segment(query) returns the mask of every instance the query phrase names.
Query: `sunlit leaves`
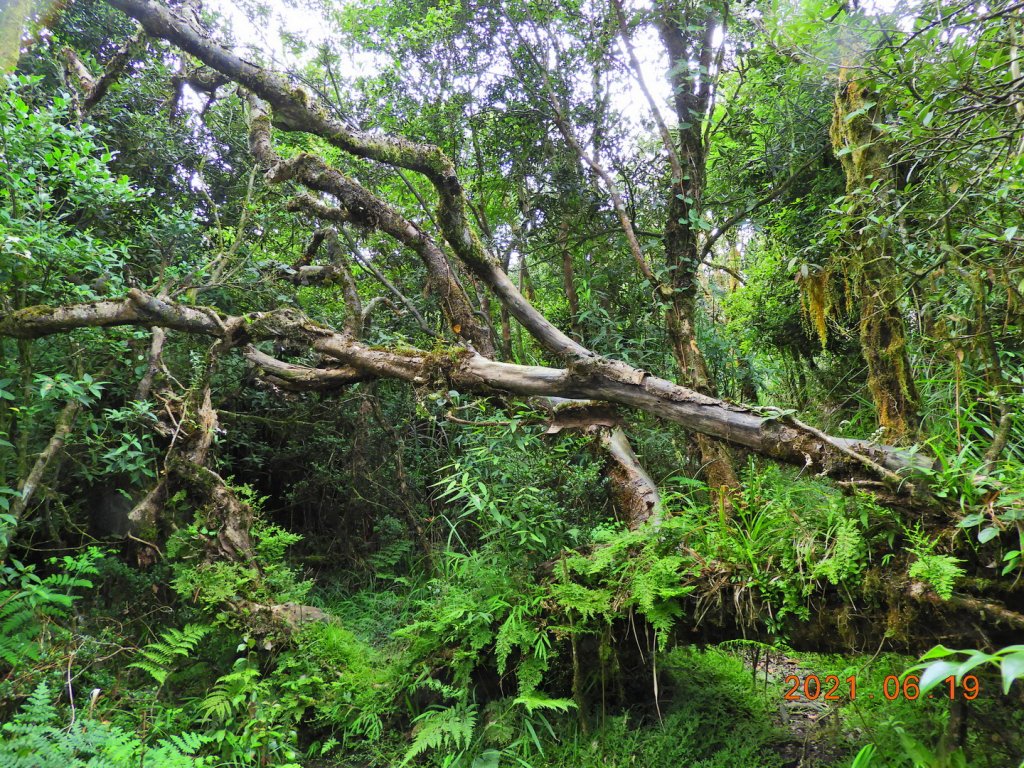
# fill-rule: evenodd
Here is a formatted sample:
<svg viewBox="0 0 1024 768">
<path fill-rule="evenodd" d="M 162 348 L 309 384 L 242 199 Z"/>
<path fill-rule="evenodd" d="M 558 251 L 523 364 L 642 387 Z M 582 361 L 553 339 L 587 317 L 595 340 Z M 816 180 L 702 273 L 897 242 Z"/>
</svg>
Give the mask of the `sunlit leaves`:
<svg viewBox="0 0 1024 768">
<path fill-rule="evenodd" d="M 921 657 L 922 663 L 908 670 L 907 675 L 922 670 L 920 681 L 921 694 L 925 694 L 950 677 L 954 677 L 954 684 L 959 684 L 966 675 L 984 665 L 996 667 L 999 671 L 1003 693 L 1008 694 L 1015 680 L 1024 678 L 1024 645 L 1014 645 L 1003 648 L 993 653 L 987 653 L 977 650 L 957 650 L 937 645 Z"/>
</svg>

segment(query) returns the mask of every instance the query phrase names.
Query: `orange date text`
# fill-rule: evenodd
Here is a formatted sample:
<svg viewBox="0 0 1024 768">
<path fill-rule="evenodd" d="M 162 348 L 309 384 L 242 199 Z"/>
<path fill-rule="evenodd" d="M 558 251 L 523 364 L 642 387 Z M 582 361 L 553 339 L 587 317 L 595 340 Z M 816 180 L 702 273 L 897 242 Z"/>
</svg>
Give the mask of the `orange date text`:
<svg viewBox="0 0 1024 768">
<path fill-rule="evenodd" d="M 865 691 L 858 688 L 856 675 L 843 679 L 835 675 L 820 676 L 810 674 L 805 676 L 786 675 L 784 699 L 791 701 L 837 701 L 854 700 L 860 695 L 872 699 L 878 698 L 890 701 L 900 699 L 912 701 L 922 698 L 934 699 L 939 698 L 973 700 L 980 694 L 980 686 L 977 676 L 967 675 L 959 680 L 954 676 L 950 676 L 925 694 L 921 693 L 919 675 L 908 675 L 902 678 L 895 675 L 886 676 L 879 691 Z"/>
</svg>

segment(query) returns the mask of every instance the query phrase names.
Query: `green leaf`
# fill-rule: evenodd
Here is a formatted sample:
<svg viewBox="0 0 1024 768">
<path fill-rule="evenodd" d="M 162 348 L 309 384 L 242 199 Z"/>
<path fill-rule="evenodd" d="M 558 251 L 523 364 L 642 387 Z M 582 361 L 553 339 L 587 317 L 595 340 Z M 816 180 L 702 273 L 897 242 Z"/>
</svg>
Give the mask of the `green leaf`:
<svg viewBox="0 0 1024 768">
<path fill-rule="evenodd" d="M 933 765 L 935 761 L 935 756 L 923 745 L 908 734 L 902 728 L 896 729 L 903 748 L 906 753 L 914 762 L 916 766 L 924 766 Z"/>
<path fill-rule="evenodd" d="M 957 650 L 948 648 L 940 644 L 931 649 L 921 657 L 922 661 L 933 659 L 942 658 L 962 652 Z"/>
<path fill-rule="evenodd" d="M 872 744 L 868 744 L 863 747 L 857 755 L 850 768 L 870 768 L 876 753 L 876 747 Z"/>
<path fill-rule="evenodd" d="M 532 714 L 536 709 L 549 709 L 561 712 L 566 712 L 570 709 L 576 708 L 577 705 L 575 701 L 565 698 L 550 698 L 538 693 L 534 692 L 517 697 L 514 701 L 515 704 L 521 704 L 526 708 L 528 713 Z"/>
<path fill-rule="evenodd" d="M 959 666 L 956 662 L 944 661 L 937 661 L 925 666 L 924 671 L 920 678 L 919 684 L 921 694 L 925 694 L 937 685 L 937 684 L 951 675 L 955 675 Z"/>
<path fill-rule="evenodd" d="M 1018 651 L 1002 658 L 1001 669 L 1004 695 L 1009 693 L 1010 688 L 1015 680 L 1024 677 L 1024 651 Z"/>
<path fill-rule="evenodd" d="M 997 528 L 990 526 L 980 531 L 978 535 L 978 541 L 983 544 L 995 539 L 999 535 L 999 531 Z"/>
<path fill-rule="evenodd" d="M 859 116 L 865 114 L 875 106 L 877 102 L 867 101 L 861 107 L 847 114 L 844 118 L 845 122 L 851 122 Z"/>
<path fill-rule="evenodd" d="M 956 676 L 961 679 L 965 675 L 976 667 L 984 663 L 993 662 L 996 660 L 996 656 L 979 651 L 967 651 L 969 657 L 958 666 Z"/>
<path fill-rule="evenodd" d="M 474 759 L 470 768 L 499 768 L 501 754 L 500 750 L 488 749 Z"/>
</svg>

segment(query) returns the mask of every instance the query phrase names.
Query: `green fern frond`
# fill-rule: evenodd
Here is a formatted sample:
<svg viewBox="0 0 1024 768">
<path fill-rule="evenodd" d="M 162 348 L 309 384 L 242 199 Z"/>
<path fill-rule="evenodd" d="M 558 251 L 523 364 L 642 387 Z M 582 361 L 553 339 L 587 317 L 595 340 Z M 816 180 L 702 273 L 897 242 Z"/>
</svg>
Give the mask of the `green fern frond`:
<svg viewBox="0 0 1024 768">
<path fill-rule="evenodd" d="M 964 561 L 948 555 L 923 554 L 909 567 L 909 574 L 911 578 L 921 579 L 929 584 L 939 596 L 946 600 L 950 599 L 956 582 L 966 573 L 960 564 Z"/>
<path fill-rule="evenodd" d="M 451 750 L 464 750 L 471 744 L 477 721 L 477 710 L 475 705 L 460 704 L 449 708 L 431 710 L 416 718 L 417 729 L 415 737 L 401 764 L 405 766 L 416 757 L 429 750 L 444 748 Z"/>
<path fill-rule="evenodd" d="M 192 732 L 186 732 L 179 734 L 175 734 L 160 740 L 158 747 L 165 750 L 172 750 L 183 756 L 193 757 L 203 746 L 211 741 L 210 737 L 206 735 Z"/>
<path fill-rule="evenodd" d="M 514 700 L 514 703 L 525 707 L 528 714 L 532 714 L 537 710 L 542 710 L 546 709 L 561 712 L 565 712 L 577 707 L 577 703 L 571 699 L 563 698 L 550 698 L 534 691 L 528 694 L 521 695 Z"/>
<path fill-rule="evenodd" d="M 129 668 L 139 669 L 147 673 L 161 686 L 165 683 L 167 678 L 173 671 L 178 661 L 191 655 L 200 641 L 212 630 L 210 626 L 189 624 L 180 629 L 172 628 L 160 634 L 162 639 L 149 644 L 138 651 L 139 660 L 128 665 Z"/>
<path fill-rule="evenodd" d="M 259 692 L 260 674 L 259 669 L 250 665 L 245 658 L 236 661 L 234 670 L 218 679 L 200 705 L 206 718 L 221 722 L 227 721 L 241 708 L 245 706 Z"/>
</svg>

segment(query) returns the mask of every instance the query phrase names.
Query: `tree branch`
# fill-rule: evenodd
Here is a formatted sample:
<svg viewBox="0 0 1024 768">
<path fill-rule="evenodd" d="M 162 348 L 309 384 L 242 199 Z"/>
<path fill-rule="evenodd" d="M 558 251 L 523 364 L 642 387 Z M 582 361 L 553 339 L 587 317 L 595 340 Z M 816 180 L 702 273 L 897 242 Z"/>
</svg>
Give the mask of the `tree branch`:
<svg viewBox="0 0 1024 768">
<path fill-rule="evenodd" d="M 775 200 L 794 184 L 811 166 L 819 160 L 819 156 L 812 156 L 777 186 L 767 195 L 741 211 L 736 212 L 724 222 L 713 230 L 706 239 L 700 253 L 700 260 L 704 261 L 710 254 L 715 243 L 726 233 L 739 223 L 743 221 L 756 211 Z M 710 266 L 728 271 L 727 267 L 715 264 Z"/>
<path fill-rule="evenodd" d="M 133 50 L 144 39 L 145 31 L 139 26 L 137 31 L 117 49 L 98 78 L 94 76 L 84 64 L 73 49 L 66 47 L 62 49 L 65 72 L 69 80 L 73 77 L 84 96 L 81 106 L 81 112 L 87 113 L 105 96 L 109 89 L 120 77 L 131 58 Z"/>
<path fill-rule="evenodd" d="M 388 350 L 367 347 L 347 334 L 316 324 L 291 308 L 239 317 L 221 316 L 213 309 L 188 307 L 161 300 L 133 289 L 123 301 L 102 301 L 59 308 L 31 307 L 0 316 L 0 335 L 35 339 L 80 327 L 151 326 L 157 324 L 185 332 L 216 337 L 233 346 L 260 340 L 284 340 L 310 349 L 341 364 L 341 371 L 315 373 L 245 350 L 248 357 L 270 373 L 288 381 L 296 389 L 324 389 L 326 380 L 337 386 L 364 378 L 392 378 L 420 386 L 438 386 L 462 391 L 607 401 L 635 409 L 695 431 L 782 461 L 798 464 L 833 477 L 882 479 L 890 492 L 913 506 L 933 502 L 919 490 L 915 469 L 930 465 L 927 459 L 892 447 L 827 436 L 781 419 L 765 418 L 746 407 L 710 397 L 614 361 L 598 359 L 574 362 L 564 369 L 497 362 L 469 349 L 454 348 L 442 355 L 416 349 Z M 892 481 L 891 473 L 900 473 L 898 484 Z M 865 459 L 880 466 L 875 472 Z"/>
<path fill-rule="evenodd" d="M 431 181 L 440 199 L 436 219 L 446 240 L 456 255 L 476 277 L 489 287 L 527 331 L 552 353 L 565 358 L 594 358 L 593 353 L 572 339 L 551 323 L 523 297 L 493 256 L 488 252 L 471 226 L 467 216 L 468 203 L 452 162 L 439 148 L 379 133 L 363 133 L 330 116 L 307 92 L 292 86 L 285 78 L 243 59 L 199 30 L 191 21 L 178 16 L 167 7 L 152 0 L 107 0 L 111 5 L 139 21 L 149 34 L 165 39 L 229 77 L 271 105 L 276 125 L 284 130 L 308 132 L 323 138 L 335 146 L 353 155 L 421 173 Z"/>
<path fill-rule="evenodd" d="M 319 158 L 303 153 L 283 161 L 272 148 L 269 116 L 264 103 L 250 94 L 250 147 L 256 158 L 268 168 L 267 179 L 275 184 L 294 178 L 309 189 L 330 194 L 342 205 L 335 217 L 364 227 L 381 231 L 413 250 L 423 262 L 453 331 L 486 356 L 494 356 L 490 333 L 476 322 L 471 302 L 457 279 L 445 254 L 430 236 L 388 204 L 336 169 L 330 167 Z M 310 198 L 301 198 L 295 202 L 324 216 L 331 214 L 330 208 Z"/>
<path fill-rule="evenodd" d="M 627 241 L 628 247 L 641 273 L 652 285 L 656 285 L 657 281 L 650 265 L 642 250 L 620 190 L 614 179 L 598 161 L 582 147 L 575 135 L 566 117 L 564 109 L 552 83 L 550 75 L 544 65 L 534 53 L 516 25 L 512 25 L 513 31 L 541 75 L 547 98 L 552 108 L 552 118 L 557 128 L 577 158 L 590 168 L 603 184 Z"/>
<path fill-rule="evenodd" d="M 394 285 L 371 261 L 361 256 L 356 245 L 350 236 L 342 228 L 341 233 L 345 235 L 353 258 L 399 300 L 414 317 L 422 331 L 431 336 L 437 336 L 436 332 L 426 321 L 413 302 Z M 329 206 L 303 193 L 287 203 L 287 209 L 294 211 L 304 211 L 322 220 L 333 221 L 340 224 L 347 223 L 349 220 L 345 212 L 340 208 Z M 304 255 L 303 262 L 308 258 Z M 307 254 L 311 251 L 308 247 Z"/>
</svg>

